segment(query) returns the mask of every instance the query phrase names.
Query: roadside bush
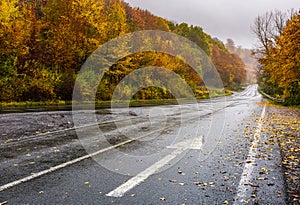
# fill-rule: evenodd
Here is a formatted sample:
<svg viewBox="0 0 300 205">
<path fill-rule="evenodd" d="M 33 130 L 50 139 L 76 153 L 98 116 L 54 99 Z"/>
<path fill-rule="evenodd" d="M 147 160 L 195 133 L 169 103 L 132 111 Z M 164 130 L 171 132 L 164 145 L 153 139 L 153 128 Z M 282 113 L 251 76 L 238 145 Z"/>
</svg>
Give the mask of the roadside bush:
<svg viewBox="0 0 300 205">
<path fill-rule="evenodd" d="M 69 73 L 65 73 L 61 74 L 58 82 L 55 87 L 55 92 L 57 96 L 60 100 L 71 101 L 72 99 L 73 90 L 75 82 L 76 76 L 75 74 Z"/>
<path fill-rule="evenodd" d="M 300 80 L 294 80 L 296 81 L 292 82 L 288 90 L 289 95 L 290 96 L 286 98 L 285 103 L 285 104 L 290 105 L 300 105 Z"/>
<path fill-rule="evenodd" d="M 25 101 L 43 101 L 54 100 L 56 97 L 54 90 L 54 89 L 50 83 L 44 82 L 40 80 L 35 79 L 33 80 L 32 80 L 28 86 L 24 91 L 22 95 L 22 100 Z"/>
</svg>

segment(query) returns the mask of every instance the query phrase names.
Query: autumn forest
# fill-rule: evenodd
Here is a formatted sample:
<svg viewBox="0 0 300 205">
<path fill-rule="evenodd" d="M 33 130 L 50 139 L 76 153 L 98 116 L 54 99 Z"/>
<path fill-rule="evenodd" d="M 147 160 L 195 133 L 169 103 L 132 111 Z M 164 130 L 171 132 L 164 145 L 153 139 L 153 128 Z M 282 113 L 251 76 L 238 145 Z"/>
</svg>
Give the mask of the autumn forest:
<svg viewBox="0 0 300 205">
<path fill-rule="evenodd" d="M 223 43 L 217 39 L 204 32 L 202 28 L 184 23 L 178 24 L 156 16 L 145 10 L 130 7 L 127 3 L 117 0 L 3 0 L 0 4 L 0 102 L 45 101 L 54 101 L 58 100 L 71 101 L 75 81 L 81 67 L 88 57 L 101 45 L 110 40 L 127 33 L 144 30 L 157 30 L 171 32 L 184 37 L 194 42 L 207 54 L 219 73 L 225 88 L 229 90 L 238 90 L 246 80 L 248 74 L 241 58 L 229 51 Z M 276 86 L 277 92 L 271 93 L 288 97 L 294 96 L 295 91 L 298 97 L 292 100 L 294 104 L 299 98 L 299 92 L 292 89 L 299 89 L 299 42 L 292 43 L 291 39 L 299 41 L 299 16 L 295 15 L 287 25 L 273 47 L 259 60 L 265 71 L 261 76 L 264 81 L 263 87 L 265 91 Z M 187 64 L 167 54 L 150 52 L 142 52 L 129 56 L 113 65 L 106 73 L 98 87 L 97 100 L 110 100 L 116 86 L 127 74 L 139 68 L 147 66 L 163 66 L 177 73 L 188 83 L 198 98 L 207 98 L 208 94 L 201 78 L 195 74 Z M 141 91 L 134 96 L 138 99 L 164 99 L 174 97 L 169 93 L 160 88 L 152 87 Z M 288 79 L 281 77 L 285 73 L 289 73 Z M 290 53 L 296 54 L 290 59 Z"/>
</svg>

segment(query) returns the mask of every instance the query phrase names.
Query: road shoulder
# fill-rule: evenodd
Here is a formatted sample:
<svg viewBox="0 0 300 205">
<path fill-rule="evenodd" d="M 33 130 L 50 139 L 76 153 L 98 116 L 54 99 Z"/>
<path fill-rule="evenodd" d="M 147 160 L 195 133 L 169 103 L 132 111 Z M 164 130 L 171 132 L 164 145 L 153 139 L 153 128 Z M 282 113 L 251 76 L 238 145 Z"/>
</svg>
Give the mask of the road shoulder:
<svg viewBox="0 0 300 205">
<path fill-rule="evenodd" d="M 286 186 L 287 192 L 287 200 L 288 204 L 300 204 L 300 167 L 299 163 L 300 155 L 300 109 L 294 109 L 278 106 L 273 106 L 269 105 L 267 110 L 268 110 L 266 117 L 266 125 L 269 131 L 268 145 L 273 142 L 271 141 L 276 141 L 280 149 L 280 153 L 282 160 L 281 165 Z"/>
</svg>

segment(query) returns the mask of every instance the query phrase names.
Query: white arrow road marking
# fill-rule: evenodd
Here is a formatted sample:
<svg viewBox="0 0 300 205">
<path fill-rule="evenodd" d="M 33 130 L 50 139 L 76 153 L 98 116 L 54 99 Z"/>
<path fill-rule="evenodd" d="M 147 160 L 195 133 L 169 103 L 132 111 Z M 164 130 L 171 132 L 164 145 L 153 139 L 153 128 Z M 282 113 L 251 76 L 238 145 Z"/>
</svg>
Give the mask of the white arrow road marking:
<svg viewBox="0 0 300 205">
<path fill-rule="evenodd" d="M 203 137 L 199 137 L 197 138 L 191 139 L 186 141 L 180 142 L 176 144 L 168 146 L 167 148 L 175 148 L 175 150 L 171 153 L 163 158 L 159 161 L 155 163 L 151 166 L 134 177 L 130 179 L 126 182 L 107 194 L 106 195 L 106 196 L 115 197 L 121 197 L 127 192 L 144 181 L 150 176 L 157 172 L 157 171 L 186 150 L 191 149 L 200 149 L 202 145 L 202 143 Z"/>
<path fill-rule="evenodd" d="M 237 194 L 234 205 L 241 204 L 243 204 L 244 200 L 246 199 L 247 185 L 250 181 L 252 177 L 253 167 L 254 169 L 255 158 L 257 154 L 257 150 L 259 142 L 259 139 L 262 131 L 263 119 L 265 115 L 266 105 L 263 109 L 256 131 L 254 135 L 254 139 L 250 148 L 248 156 L 246 160 L 246 161 L 250 161 L 250 163 L 245 163 L 245 165 L 243 171 L 238 188 Z"/>
</svg>

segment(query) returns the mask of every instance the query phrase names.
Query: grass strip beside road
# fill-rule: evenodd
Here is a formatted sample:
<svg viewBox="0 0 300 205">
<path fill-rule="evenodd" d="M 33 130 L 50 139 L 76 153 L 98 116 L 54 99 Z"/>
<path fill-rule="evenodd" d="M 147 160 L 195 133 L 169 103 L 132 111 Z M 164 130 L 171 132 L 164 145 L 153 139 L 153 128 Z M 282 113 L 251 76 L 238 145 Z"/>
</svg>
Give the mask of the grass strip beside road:
<svg viewBox="0 0 300 205">
<path fill-rule="evenodd" d="M 30 101 L 18 102 L 0 102 L 0 113 L 21 112 L 26 112 L 43 111 L 72 110 L 73 101 L 67 101 L 57 100 L 55 101 L 46 101 L 34 102 Z M 127 106 L 128 105 L 131 107 L 144 107 L 148 106 L 169 105 L 177 105 L 178 103 L 190 100 L 195 100 L 193 99 L 151 99 L 147 100 L 133 99 L 129 101 L 116 102 L 114 101 L 105 101 L 87 102 L 79 103 L 83 105 L 88 105 L 95 104 L 96 109 L 109 108 L 111 107 L 112 103 L 118 104 L 119 103 Z M 210 94 L 211 98 L 224 96 L 228 96 L 232 94 L 232 91 L 226 89 L 225 92 L 220 92 L 216 91 Z M 208 97 L 198 97 L 197 100 L 204 99 L 208 99 Z"/>
</svg>

